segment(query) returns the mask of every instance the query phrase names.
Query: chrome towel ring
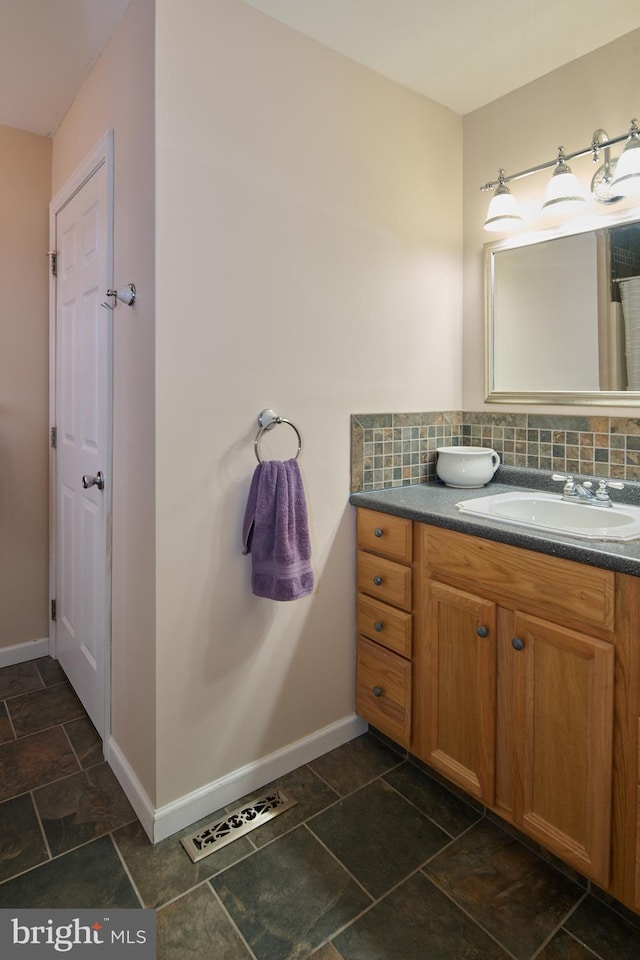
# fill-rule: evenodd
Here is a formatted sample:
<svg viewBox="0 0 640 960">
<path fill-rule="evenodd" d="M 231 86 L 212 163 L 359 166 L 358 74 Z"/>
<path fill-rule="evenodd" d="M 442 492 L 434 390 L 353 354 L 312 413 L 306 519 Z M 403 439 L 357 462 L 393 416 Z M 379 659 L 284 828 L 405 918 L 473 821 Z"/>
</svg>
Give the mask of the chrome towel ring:
<svg viewBox="0 0 640 960">
<path fill-rule="evenodd" d="M 295 459 L 297 459 L 301 451 L 302 443 L 301 434 L 295 425 L 290 421 L 277 415 L 272 409 L 265 409 L 258 415 L 258 422 L 259 428 L 254 443 L 254 449 L 258 463 L 262 463 L 259 446 L 260 441 L 265 431 L 270 430 L 275 426 L 279 424 L 287 424 L 293 429 L 297 437 L 298 443 Z"/>
</svg>

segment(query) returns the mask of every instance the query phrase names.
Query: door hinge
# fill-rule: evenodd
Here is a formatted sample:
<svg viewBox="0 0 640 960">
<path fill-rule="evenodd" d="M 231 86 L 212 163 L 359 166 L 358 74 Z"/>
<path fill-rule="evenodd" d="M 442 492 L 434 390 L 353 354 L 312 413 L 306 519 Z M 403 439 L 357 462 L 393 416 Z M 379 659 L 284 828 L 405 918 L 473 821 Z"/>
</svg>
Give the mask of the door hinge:
<svg viewBox="0 0 640 960">
<path fill-rule="evenodd" d="M 51 601 L 51 618 L 52 622 L 57 620 L 57 602 L 54 598 Z"/>
<path fill-rule="evenodd" d="M 57 252 L 49 251 L 50 262 L 51 276 L 57 276 Z"/>
<path fill-rule="evenodd" d="M 57 447 L 57 429 L 56 425 L 51 427 L 50 442 L 51 448 L 56 449 Z"/>
</svg>

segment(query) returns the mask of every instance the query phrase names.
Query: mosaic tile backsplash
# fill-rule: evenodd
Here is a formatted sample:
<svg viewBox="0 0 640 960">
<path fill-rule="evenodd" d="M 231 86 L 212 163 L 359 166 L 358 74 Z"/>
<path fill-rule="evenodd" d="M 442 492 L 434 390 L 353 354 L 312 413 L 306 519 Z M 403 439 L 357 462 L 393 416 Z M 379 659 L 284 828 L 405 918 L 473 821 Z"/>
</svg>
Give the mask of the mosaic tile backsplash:
<svg viewBox="0 0 640 960">
<path fill-rule="evenodd" d="M 458 411 L 382 414 L 354 414 L 351 418 L 351 491 L 356 492 L 437 480 L 435 469 L 437 447 L 461 445 L 488 446 L 497 451 L 505 465 L 571 473 L 579 476 L 602 477 L 640 481 L 640 419 L 598 416 L 545 415 L 512 413 L 497 414 Z"/>
</svg>

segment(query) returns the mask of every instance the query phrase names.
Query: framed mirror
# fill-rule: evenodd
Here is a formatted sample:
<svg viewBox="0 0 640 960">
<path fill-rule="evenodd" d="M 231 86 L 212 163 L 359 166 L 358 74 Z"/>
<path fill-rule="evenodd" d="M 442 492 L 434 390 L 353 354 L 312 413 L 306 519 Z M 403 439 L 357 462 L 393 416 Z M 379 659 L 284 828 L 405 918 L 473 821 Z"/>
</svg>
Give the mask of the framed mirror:
<svg viewBox="0 0 640 960">
<path fill-rule="evenodd" d="M 640 224 L 638 208 L 614 220 L 608 217 L 577 227 L 504 240 L 485 245 L 486 402 L 624 405 L 640 404 Z"/>
</svg>

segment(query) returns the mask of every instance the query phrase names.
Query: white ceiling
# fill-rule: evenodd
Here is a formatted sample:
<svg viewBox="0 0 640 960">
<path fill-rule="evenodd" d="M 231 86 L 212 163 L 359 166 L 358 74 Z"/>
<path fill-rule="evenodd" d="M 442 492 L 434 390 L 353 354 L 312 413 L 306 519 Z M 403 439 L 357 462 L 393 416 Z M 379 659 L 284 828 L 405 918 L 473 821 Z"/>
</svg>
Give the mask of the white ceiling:
<svg viewBox="0 0 640 960">
<path fill-rule="evenodd" d="M 0 0 L 0 124 L 49 136 L 55 131 L 126 10 L 129 0 Z"/>
<path fill-rule="evenodd" d="M 250 5 L 364 65 L 463 114 L 482 105 L 640 26 L 640 0 L 488 0 L 243 0 Z M 0 0 L 0 123 L 46 135 L 53 134 L 127 8 L 129 0 Z"/>
<path fill-rule="evenodd" d="M 457 0 L 243 0 L 250 5 L 364 65 L 463 114 L 485 104 L 640 26 L 640 0 Z"/>
</svg>

